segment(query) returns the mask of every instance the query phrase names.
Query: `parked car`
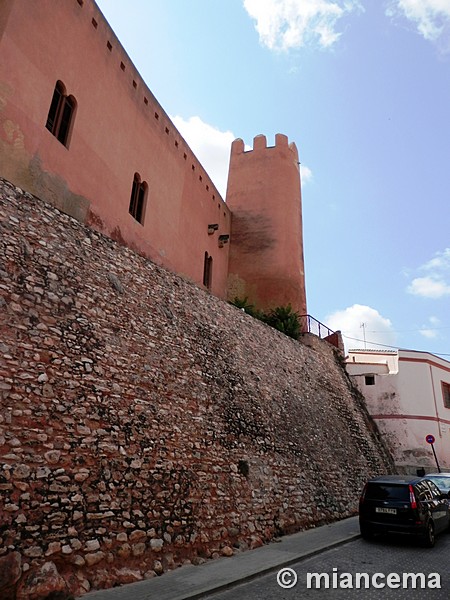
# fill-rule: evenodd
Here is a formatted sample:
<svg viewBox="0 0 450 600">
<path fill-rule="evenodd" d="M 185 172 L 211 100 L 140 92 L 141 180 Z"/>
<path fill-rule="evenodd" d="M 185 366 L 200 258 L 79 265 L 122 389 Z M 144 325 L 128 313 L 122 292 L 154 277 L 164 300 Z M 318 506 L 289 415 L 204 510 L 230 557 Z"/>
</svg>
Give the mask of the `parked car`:
<svg viewBox="0 0 450 600">
<path fill-rule="evenodd" d="M 365 539 L 370 539 L 376 534 L 392 533 L 413 535 L 419 537 L 425 546 L 432 547 L 435 543 L 435 535 L 450 528 L 450 510 L 447 494 L 441 492 L 435 484 L 426 477 L 389 475 L 377 477 L 368 481 L 365 485 L 359 501 L 359 519 L 361 535 Z"/>
<path fill-rule="evenodd" d="M 450 494 L 450 473 L 431 473 L 426 475 L 426 478 L 432 481 L 439 489 L 443 493 Z"/>
</svg>

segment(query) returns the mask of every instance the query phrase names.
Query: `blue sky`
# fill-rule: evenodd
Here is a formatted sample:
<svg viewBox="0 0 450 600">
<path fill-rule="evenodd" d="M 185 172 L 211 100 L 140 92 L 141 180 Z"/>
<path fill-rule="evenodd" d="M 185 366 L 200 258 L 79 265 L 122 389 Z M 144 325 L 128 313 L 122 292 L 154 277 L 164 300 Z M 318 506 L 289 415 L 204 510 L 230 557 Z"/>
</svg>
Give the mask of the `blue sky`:
<svg viewBox="0 0 450 600">
<path fill-rule="evenodd" d="M 129 0 L 100 0 L 96 1 L 148 85 L 224 195 L 231 140 L 240 137 L 251 147 L 254 136 L 263 133 L 273 145 L 276 132 L 284 133 L 297 144 L 302 165 L 303 223 L 308 312 L 334 329 L 342 329 L 347 348 L 364 347 L 375 347 L 374 342 L 450 356 L 450 0 Z"/>
</svg>

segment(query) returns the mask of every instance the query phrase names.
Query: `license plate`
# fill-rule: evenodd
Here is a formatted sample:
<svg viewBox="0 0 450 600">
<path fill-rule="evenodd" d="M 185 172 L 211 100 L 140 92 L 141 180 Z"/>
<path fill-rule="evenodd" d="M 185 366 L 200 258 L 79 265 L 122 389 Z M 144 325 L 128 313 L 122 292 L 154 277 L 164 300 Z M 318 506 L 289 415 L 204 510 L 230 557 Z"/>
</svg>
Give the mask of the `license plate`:
<svg viewBox="0 0 450 600">
<path fill-rule="evenodd" d="M 391 514 L 397 514 L 397 509 L 393 508 L 390 508 L 376 507 L 375 510 L 376 513 Z"/>
</svg>

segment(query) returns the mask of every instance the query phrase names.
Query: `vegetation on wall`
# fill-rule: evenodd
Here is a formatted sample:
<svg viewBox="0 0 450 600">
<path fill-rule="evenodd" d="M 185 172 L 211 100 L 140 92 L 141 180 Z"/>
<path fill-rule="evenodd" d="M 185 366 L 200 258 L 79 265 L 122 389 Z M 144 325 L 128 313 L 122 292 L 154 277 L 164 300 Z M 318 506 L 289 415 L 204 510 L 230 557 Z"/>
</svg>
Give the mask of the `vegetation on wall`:
<svg viewBox="0 0 450 600">
<path fill-rule="evenodd" d="M 243 298 L 235 297 L 233 301 L 229 302 L 234 306 L 243 310 L 248 314 L 263 321 L 263 313 L 257 310 L 253 304 L 249 303 L 248 297 Z"/>
<path fill-rule="evenodd" d="M 280 306 L 273 309 L 264 315 L 264 321 L 269 325 L 280 331 L 286 335 L 295 339 L 298 339 L 301 332 L 299 314 L 293 310 L 290 304 L 286 306 Z"/>
<path fill-rule="evenodd" d="M 243 310 L 248 314 L 266 323 L 284 334 L 297 340 L 301 334 L 300 318 L 299 314 L 293 310 L 290 304 L 276 307 L 267 312 L 263 312 L 259 310 L 252 304 L 248 302 L 248 297 L 243 298 L 235 297 L 231 304 Z"/>
</svg>

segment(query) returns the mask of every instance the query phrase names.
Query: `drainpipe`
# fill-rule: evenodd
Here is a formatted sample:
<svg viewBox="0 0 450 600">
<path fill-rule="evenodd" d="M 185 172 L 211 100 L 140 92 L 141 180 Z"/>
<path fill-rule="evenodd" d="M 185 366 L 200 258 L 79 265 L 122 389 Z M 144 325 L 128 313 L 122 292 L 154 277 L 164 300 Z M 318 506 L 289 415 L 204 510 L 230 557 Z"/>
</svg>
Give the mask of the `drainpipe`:
<svg viewBox="0 0 450 600">
<path fill-rule="evenodd" d="M 438 411 L 436 396 L 434 382 L 433 377 L 432 366 L 429 364 L 430 375 L 432 388 L 433 392 L 433 397 L 436 417 L 437 419 L 439 436 L 442 438 L 442 434 L 440 421 Z"/>
</svg>

